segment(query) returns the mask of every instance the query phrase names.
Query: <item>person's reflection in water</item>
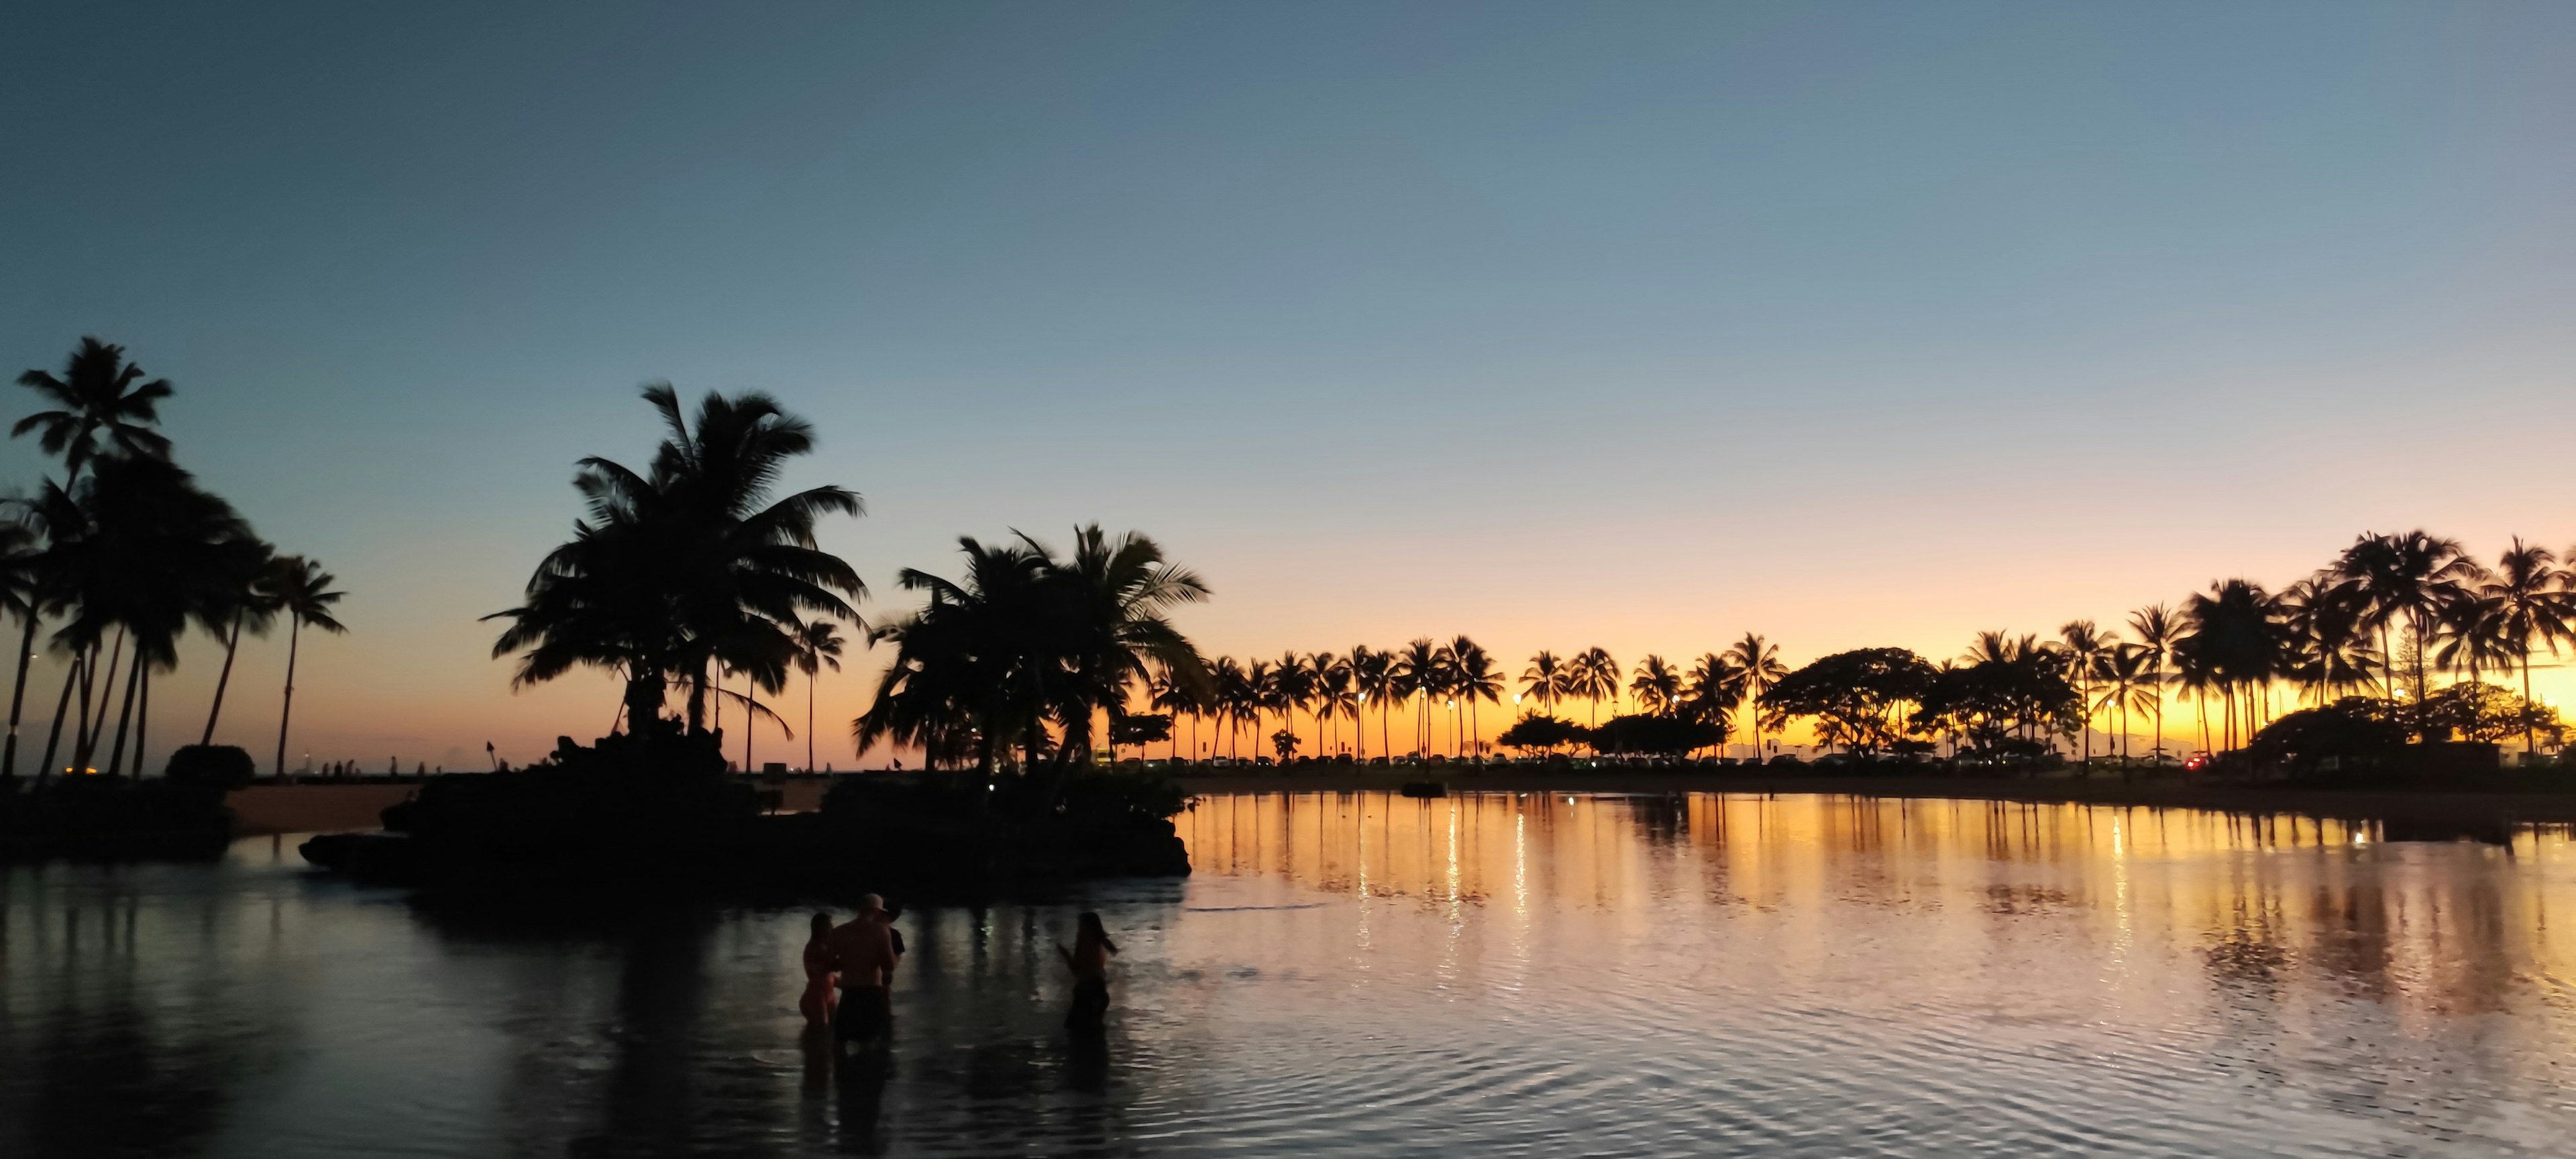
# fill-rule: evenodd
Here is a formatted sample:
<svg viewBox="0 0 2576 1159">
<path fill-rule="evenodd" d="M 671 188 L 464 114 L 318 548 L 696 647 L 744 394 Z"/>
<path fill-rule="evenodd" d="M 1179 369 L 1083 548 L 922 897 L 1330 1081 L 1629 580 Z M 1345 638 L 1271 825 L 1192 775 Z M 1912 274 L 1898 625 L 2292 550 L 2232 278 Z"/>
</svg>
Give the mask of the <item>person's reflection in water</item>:
<svg viewBox="0 0 2576 1159">
<path fill-rule="evenodd" d="M 880 1154 L 887 1148 L 881 1125 L 884 1090 L 892 1074 L 893 1062 L 890 1052 L 866 1051 L 847 1058 L 835 1058 L 824 1065 L 833 1072 L 840 1100 L 839 1130 L 841 1151 L 854 1154 Z M 837 1055 L 837 1048 L 827 1053 Z"/>
</svg>

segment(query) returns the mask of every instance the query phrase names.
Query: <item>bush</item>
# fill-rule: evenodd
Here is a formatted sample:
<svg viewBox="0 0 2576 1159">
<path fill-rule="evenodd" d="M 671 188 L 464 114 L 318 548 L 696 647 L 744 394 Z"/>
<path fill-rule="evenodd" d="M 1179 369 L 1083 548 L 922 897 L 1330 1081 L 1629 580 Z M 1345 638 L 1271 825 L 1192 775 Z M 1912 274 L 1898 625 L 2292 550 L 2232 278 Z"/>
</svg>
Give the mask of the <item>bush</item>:
<svg viewBox="0 0 2576 1159">
<path fill-rule="evenodd" d="M 175 783 L 211 787 L 229 791 L 246 787 L 252 783 L 256 768 L 253 758 L 241 747 L 216 745 L 188 745 L 178 749 L 171 754 L 163 776 Z"/>
</svg>

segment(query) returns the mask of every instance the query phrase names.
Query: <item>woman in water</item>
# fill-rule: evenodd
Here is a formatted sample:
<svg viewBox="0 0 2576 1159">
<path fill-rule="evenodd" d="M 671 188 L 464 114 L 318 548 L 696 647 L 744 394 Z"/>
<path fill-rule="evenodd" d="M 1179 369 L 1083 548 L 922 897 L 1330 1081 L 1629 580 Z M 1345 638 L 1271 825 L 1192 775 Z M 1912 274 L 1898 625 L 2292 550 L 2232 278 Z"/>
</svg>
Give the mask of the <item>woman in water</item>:
<svg viewBox="0 0 2576 1159">
<path fill-rule="evenodd" d="M 826 1026 L 831 1024 L 836 1005 L 834 959 L 826 944 L 826 938 L 834 926 L 828 913 L 817 912 L 812 918 L 810 939 L 803 949 L 802 960 L 808 983 L 800 999 L 800 1009 L 809 1025 Z"/>
<path fill-rule="evenodd" d="M 1108 958 L 1118 953 L 1118 947 L 1107 936 L 1097 913 L 1085 911 L 1079 915 L 1076 943 L 1070 949 L 1058 943 L 1059 951 L 1076 980 L 1072 1007 L 1066 1022 L 1067 1028 L 1079 1031 L 1094 1031 L 1100 1029 L 1108 1004 L 1106 969 Z"/>
</svg>

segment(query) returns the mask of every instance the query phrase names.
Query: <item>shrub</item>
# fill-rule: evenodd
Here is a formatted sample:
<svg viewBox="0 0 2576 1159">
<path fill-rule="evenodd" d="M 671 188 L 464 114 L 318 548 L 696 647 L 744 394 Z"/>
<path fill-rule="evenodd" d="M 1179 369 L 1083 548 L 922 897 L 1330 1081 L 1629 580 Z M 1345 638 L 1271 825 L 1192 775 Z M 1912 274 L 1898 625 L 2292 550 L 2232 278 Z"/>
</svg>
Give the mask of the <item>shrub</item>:
<svg viewBox="0 0 2576 1159">
<path fill-rule="evenodd" d="M 187 745 L 172 752 L 164 776 L 171 782 L 229 790 L 249 787 L 255 775 L 255 761 L 245 750 L 236 746 L 208 745 Z"/>
</svg>

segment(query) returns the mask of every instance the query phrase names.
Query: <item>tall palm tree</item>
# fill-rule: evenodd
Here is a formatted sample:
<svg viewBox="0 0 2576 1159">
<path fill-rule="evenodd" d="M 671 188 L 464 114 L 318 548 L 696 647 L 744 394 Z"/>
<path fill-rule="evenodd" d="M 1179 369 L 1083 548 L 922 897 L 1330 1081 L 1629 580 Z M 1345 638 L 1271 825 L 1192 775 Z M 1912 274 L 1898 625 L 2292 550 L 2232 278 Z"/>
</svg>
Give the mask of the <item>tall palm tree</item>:
<svg viewBox="0 0 2576 1159">
<path fill-rule="evenodd" d="M 2166 670 L 2172 658 L 2174 644 L 2180 634 L 2180 626 L 2168 606 L 2159 603 L 2131 612 L 2128 622 L 2130 628 L 2138 637 L 2137 645 L 2149 667 L 2151 693 L 2155 723 L 2154 758 L 2162 760 L 2162 693 L 2167 681 Z"/>
<path fill-rule="evenodd" d="M 2576 642 L 2576 576 L 2555 566 L 2560 561 L 2547 548 L 2525 544 L 2517 535 L 2492 572 L 2475 590 L 2480 601 L 2494 610 L 2490 620 L 2496 636 L 2505 643 L 2522 674 L 2527 752 L 2536 752 L 2536 733 L 2531 718 L 2531 657 L 2535 645 L 2545 645 L 2554 657 L 2561 642 Z"/>
<path fill-rule="evenodd" d="M 1294 712 L 1312 706 L 1314 673 L 1303 658 L 1293 651 L 1286 651 L 1273 669 L 1272 697 L 1274 706 L 1280 713 L 1282 730 L 1294 735 Z M 1318 732 L 1320 746 L 1320 726 Z"/>
<path fill-rule="evenodd" d="M 1619 691 L 1622 675 L 1620 666 L 1606 650 L 1596 646 L 1587 649 L 1574 657 L 1569 665 L 1573 693 L 1585 697 L 1592 705 L 1588 724 L 1597 728 L 1599 703 L 1604 696 L 1613 698 L 1613 710 L 1616 715 L 1615 699 Z"/>
<path fill-rule="evenodd" d="M 1649 654 L 1638 665 L 1627 688 L 1643 713 L 1659 716 L 1670 715 L 1677 711 L 1681 701 L 1683 688 L 1683 674 L 1659 655 Z"/>
<path fill-rule="evenodd" d="M 274 548 L 255 539 L 236 540 L 224 574 L 208 577 L 206 597 L 197 613 L 202 627 L 225 642 L 224 659 L 199 744 L 211 746 L 243 630 L 264 638 L 282 607 L 278 596 L 268 584 L 276 576 Z"/>
<path fill-rule="evenodd" d="M 663 419 L 667 433 L 646 473 L 601 457 L 584 458 L 574 481 L 588 508 L 572 540 L 549 554 L 530 578 L 522 605 L 485 618 L 510 622 L 493 647 L 495 657 L 523 651 L 513 686 L 546 682 L 576 667 L 602 667 L 621 673 L 630 731 L 659 727 L 666 689 L 676 679 L 687 691 L 683 724 L 692 735 L 703 732 L 711 674 L 722 667 L 744 673 L 754 691 L 779 692 L 797 652 L 793 631 L 808 615 L 857 621 L 848 601 L 864 597 L 865 587 L 849 564 L 819 549 L 813 533 L 823 516 L 863 514 L 859 495 L 834 485 L 811 488 L 772 500 L 772 489 L 789 461 L 814 449 L 813 429 L 764 394 L 705 395 L 692 422 L 669 384 L 653 384 L 642 393 Z"/>
<path fill-rule="evenodd" d="M 173 394 L 170 382 L 160 379 L 142 381 L 144 370 L 124 361 L 124 348 L 86 336 L 67 358 L 60 375 L 30 368 L 17 379 L 19 385 L 36 391 L 54 406 L 21 418 L 11 429 L 12 438 L 36 431 L 43 451 L 64 460 L 67 489 L 77 482 L 87 464 L 102 454 L 166 460 L 170 441 L 152 428 L 158 424 L 157 403 Z"/>
<path fill-rule="evenodd" d="M 1310 666 L 1313 671 L 1312 702 L 1320 723 L 1329 723 L 1337 718 L 1348 718 L 1356 726 L 1359 719 L 1359 701 L 1354 685 L 1353 671 L 1349 662 L 1325 652 L 1310 657 Z M 1319 742 L 1319 755 L 1332 755 L 1331 749 Z M 1334 740 L 1338 740 L 1338 728 L 1334 728 Z"/>
<path fill-rule="evenodd" d="M 2096 670 L 2102 682 L 2101 696 L 2093 703 L 2094 711 L 2116 712 L 2119 724 L 2118 754 L 2124 771 L 2128 765 L 2129 713 L 2133 708 L 2144 712 L 2153 705 L 2157 678 L 2150 649 L 2137 644 L 2117 643 L 2099 658 Z"/>
<path fill-rule="evenodd" d="M 2368 630 L 2362 625 L 2362 605 L 2346 590 L 2336 586 L 2322 574 L 2292 583 L 2279 594 L 2282 628 L 2287 640 L 2285 671 L 2323 707 L 2346 690 L 2376 686 L 2375 659 Z"/>
<path fill-rule="evenodd" d="M 300 556 L 277 556 L 270 582 L 290 626 L 290 651 L 281 710 L 281 721 L 274 772 L 283 775 L 296 667 L 299 653 L 301 627 L 308 625 L 337 635 L 347 630 L 330 611 L 344 596 L 330 586 L 337 581 L 316 562 Z"/>
<path fill-rule="evenodd" d="M 2092 620 L 2080 619 L 2061 625 L 2058 651 L 2067 659 L 2067 668 L 2085 705 L 2084 713 L 2079 726 L 2082 748 L 2082 759 L 2090 764 L 2090 728 L 2093 711 L 2091 694 L 2093 681 L 2103 660 L 2117 640 L 2116 633 L 2104 632 Z"/>
<path fill-rule="evenodd" d="M 1694 662 L 1689 672 L 1679 711 L 1685 719 L 1716 726 L 1720 731 L 1719 747 L 1722 755 L 1725 736 L 1731 732 L 1731 715 L 1742 701 L 1747 675 L 1734 661 L 1717 653 L 1705 653 Z"/>
<path fill-rule="evenodd" d="M 2213 582 L 2208 593 L 2190 596 L 2183 613 L 2188 632 L 2177 645 L 2177 653 L 2190 661 L 2193 670 L 2204 675 L 2228 702 L 2227 748 L 2236 748 L 2239 723 L 2248 738 L 2258 728 L 2259 704 L 2255 694 L 2276 677 L 2282 666 L 2285 640 L 2276 599 L 2259 586 L 2240 578 Z"/>
<path fill-rule="evenodd" d="M 1523 695 L 1537 700 L 1543 713 L 1552 716 L 1557 702 L 1569 695 L 1570 675 L 1568 666 L 1550 651 L 1542 650 L 1533 656 L 1522 677 Z"/>
<path fill-rule="evenodd" d="M 1253 734 L 1252 741 L 1257 760 L 1263 743 L 1271 738 L 1262 731 L 1262 712 L 1277 705 L 1279 698 L 1279 677 L 1270 662 L 1256 659 L 1245 664 L 1245 707 L 1249 711 Z"/>
<path fill-rule="evenodd" d="M 1741 684 L 1748 716 L 1753 725 L 1755 760 L 1761 761 L 1763 719 L 1760 712 L 1763 697 L 1773 685 L 1788 675 L 1789 671 L 1780 659 L 1778 648 L 1759 634 L 1747 633 L 1742 639 L 1729 646 L 1721 655 L 1741 673 Z"/>
<path fill-rule="evenodd" d="M 1390 652 L 1355 645 L 1350 654 L 1353 683 L 1359 694 L 1361 710 L 1373 701 L 1378 707 L 1381 718 L 1381 756 L 1391 755 L 1390 744 L 1391 726 L 1389 719 L 1393 704 L 1400 695 L 1396 673 L 1398 656 Z M 1358 724 L 1364 747 L 1364 719 Z"/>
<path fill-rule="evenodd" d="M 1439 692 L 1444 676 L 1444 664 L 1437 645 L 1430 638 L 1416 638 L 1396 657 L 1391 675 L 1394 695 L 1416 700 L 1415 753 L 1417 758 L 1423 756 L 1427 747 L 1427 700 Z"/>
<path fill-rule="evenodd" d="M 1477 711 L 1478 702 L 1497 704 L 1504 685 L 1502 674 L 1495 669 L 1488 653 L 1468 637 L 1460 635 L 1449 645 L 1452 658 L 1450 691 L 1465 706 L 1470 740 L 1469 751 L 1480 755 L 1483 749 L 1480 721 Z"/>
<path fill-rule="evenodd" d="M 1024 534 L 1019 538 L 1046 561 L 1053 583 L 1066 588 L 1071 602 L 1063 627 L 1070 637 L 1065 663 L 1072 671 L 1064 713 L 1077 718 L 1063 721 L 1068 738 L 1079 737 L 1079 745 L 1059 749 L 1059 768 L 1074 755 L 1087 755 L 1096 715 L 1123 710 L 1132 688 L 1157 669 L 1191 684 L 1205 683 L 1205 663 L 1169 618 L 1178 607 L 1206 600 L 1211 589 L 1193 571 L 1167 562 L 1159 543 L 1133 530 L 1113 537 L 1095 523 L 1076 529 L 1074 551 L 1063 560 Z"/>
<path fill-rule="evenodd" d="M 18 737 L 27 678 L 47 598 L 47 559 L 39 524 L 25 516 L 0 517 L 0 607 L 21 620 L 22 636 L 18 651 L 5 750 L 0 750 L 0 783 L 15 779 Z"/>
<path fill-rule="evenodd" d="M 1220 722 L 1225 725 L 1229 759 L 1239 755 L 1237 740 L 1246 707 L 1251 701 L 1250 680 L 1242 665 L 1231 656 L 1217 658 L 1211 665 L 1210 706 Z"/>
<path fill-rule="evenodd" d="M 801 624 L 795 634 L 799 650 L 797 666 L 808 678 L 809 692 L 808 732 L 808 762 L 805 770 L 810 776 L 815 770 L 815 704 L 819 673 L 826 667 L 835 672 L 841 671 L 840 657 L 845 647 L 836 623 L 827 619 L 818 619 Z"/>
<path fill-rule="evenodd" d="M 928 595 L 927 606 L 875 629 L 870 639 L 895 643 L 895 656 L 878 682 L 868 710 L 853 723 L 853 740 L 861 751 L 885 741 L 921 748 L 930 766 L 969 759 L 978 777 L 991 778 L 1009 747 L 1020 746 L 1023 772 L 1034 765 L 1043 743 L 1047 710 L 1066 701 L 1064 668 L 1047 662 L 1051 615 L 1061 609 L 1063 591 L 1050 582 L 1045 558 L 1021 543 L 985 544 L 971 538 L 960 538 L 966 569 L 954 580 L 913 569 L 898 572 L 898 585 Z"/>
<path fill-rule="evenodd" d="M 2464 593 L 2468 585 L 2481 579 L 2481 570 L 2456 541 L 2418 530 L 2401 534 L 2365 533 L 2346 549 L 2330 570 L 2336 588 L 2362 608 L 2362 624 L 2379 632 L 2390 708 L 2399 685 L 2395 665 L 2398 653 L 2389 640 L 2391 624 L 2403 623 L 2416 650 L 2426 648 L 2441 609 Z M 2420 704 L 2429 693 L 2420 667 L 2416 674 L 2415 699 Z"/>
</svg>

